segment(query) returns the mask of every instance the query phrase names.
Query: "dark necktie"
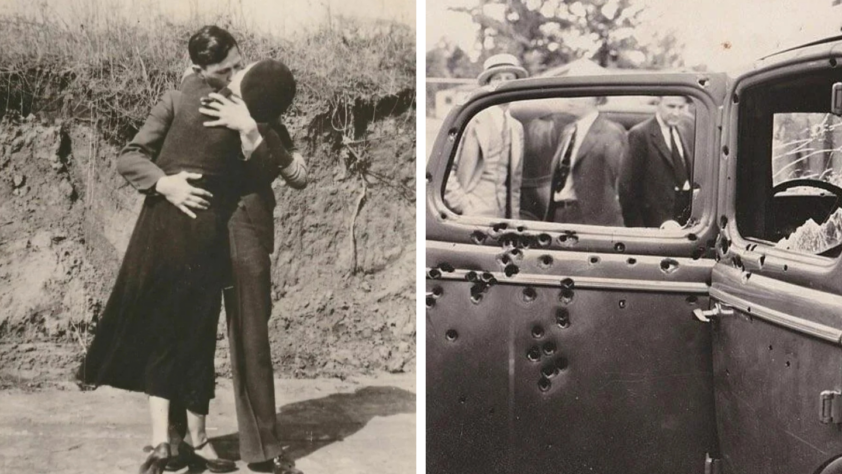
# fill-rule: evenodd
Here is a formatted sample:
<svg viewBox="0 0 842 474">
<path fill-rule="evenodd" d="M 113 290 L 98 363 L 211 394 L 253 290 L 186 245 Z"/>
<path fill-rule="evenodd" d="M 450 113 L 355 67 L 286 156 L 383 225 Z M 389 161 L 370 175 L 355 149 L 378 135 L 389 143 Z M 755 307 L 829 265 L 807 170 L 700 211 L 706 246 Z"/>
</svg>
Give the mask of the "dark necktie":
<svg viewBox="0 0 842 474">
<path fill-rule="evenodd" d="M 683 188 L 684 183 L 688 181 L 688 172 L 683 158 L 676 142 L 676 137 L 678 134 L 676 127 L 670 125 L 670 143 L 672 158 L 676 172 L 676 177 L 679 184 L 679 189 Z"/>
<path fill-rule="evenodd" d="M 554 192 L 559 192 L 564 188 L 566 181 L 571 169 L 572 152 L 573 150 L 576 138 L 576 126 L 574 125 L 565 151 L 562 159 L 558 167 L 555 172 L 555 182 L 556 184 Z"/>
</svg>

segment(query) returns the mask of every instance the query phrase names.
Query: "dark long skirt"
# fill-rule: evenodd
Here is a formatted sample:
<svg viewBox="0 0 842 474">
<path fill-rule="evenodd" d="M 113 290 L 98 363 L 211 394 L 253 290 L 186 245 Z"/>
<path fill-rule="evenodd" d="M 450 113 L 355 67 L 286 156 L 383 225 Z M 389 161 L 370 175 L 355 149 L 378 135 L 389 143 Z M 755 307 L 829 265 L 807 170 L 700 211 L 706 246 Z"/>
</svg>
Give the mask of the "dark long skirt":
<svg viewBox="0 0 842 474">
<path fill-rule="evenodd" d="M 210 400 L 214 394 L 214 356 L 222 289 L 228 266 L 227 223 L 233 205 L 217 198 L 209 210 L 196 211 L 197 218 L 192 219 L 162 197 L 147 197 L 135 227 L 113 290 L 97 325 L 94 339 L 87 353 L 79 374 L 85 383 L 142 392 L 177 402 L 194 413 L 207 414 Z"/>
</svg>

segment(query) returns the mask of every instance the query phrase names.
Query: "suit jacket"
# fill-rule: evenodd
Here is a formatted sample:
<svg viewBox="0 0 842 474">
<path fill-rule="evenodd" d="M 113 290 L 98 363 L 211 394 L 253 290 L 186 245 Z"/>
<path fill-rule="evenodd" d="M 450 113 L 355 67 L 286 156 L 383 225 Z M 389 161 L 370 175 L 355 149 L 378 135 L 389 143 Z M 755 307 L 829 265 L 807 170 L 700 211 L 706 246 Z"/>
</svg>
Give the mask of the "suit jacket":
<svg viewBox="0 0 842 474">
<path fill-rule="evenodd" d="M 585 136 L 573 161 L 571 172 L 573 185 L 583 218 L 583 223 L 587 224 L 609 226 L 623 226 L 623 218 L 618 196 L 618 182 L 620 167 L 627 149 L 627 138 L 621 126 L 599 115 L 593 123 Z M 563 157 L 567 140 L 563 140 L 557 149 L 553 159 L 551 169 L 554 175 Z M 551 220 L 553 190 L 557 188 L 555 175 L 549 189 L 549 204 L 544 215 L 544 220 Z"/>
<path fill-rule="evenodd" d="M 670 149 L 666 143 L 656 118 L 652 117 L 629 130 L 629 153 L 622 167 L 620 185 L 620 200 L 623 210 L 625 225 L 629 227 L 660 227 L 664 222 L 675 219 L 676 187 L 682 189 L 685 183 L 678 180 Z M 693 149 L 692 127 L 682 123 L 678 128 L 682 147 L 685 153 L 685 161 L 689 163 L 688 175 L 692 184 Z"/>
<path fill-rule="evenodd" d="M 495 217 L 507 217 L 515 219 L 520 217 L 520 198 L 523 162 L 524 133 L 522 124 L 502 109 L 492 107 L 477 114 L 468 125 L 458 152 L 456 162 L 447 183 L 444 197 L 449 206 L 456 211 L 466 215 L 481 215 Z M 494 114 L 503 113 L 505 117 L 505 128 L 501 129 L 495 119 Z"/>
<path fill-rule="evenodd" d="M 271 184 L 279 175 L 283 175 L 288 184 L 295 188 L 300 189 L 306 186 L 306 165 L 299 161 L 293 159 L 282 141 L 291 140 L 283 125 L 276 121 L 269 124 L 257 124 L 263 140 L 253 152 L 249 160 L 243 162 L 247 186 L 237 205 L 246 212 L 263 247 L 271 254 L 274 248 L 274 225 L 273 211 L 276 203 Z M 172 90 L 165 93 L 160 102 L 152 109 L 148 118 L 132 140 L 121 152 L 117 160 L 117 169 L 132 186 L 144 193 L 152 193 L 158 180 L 166 175 L 155 162 L 181 100 L 182 96 L 179 91 Z"/>
</svg>

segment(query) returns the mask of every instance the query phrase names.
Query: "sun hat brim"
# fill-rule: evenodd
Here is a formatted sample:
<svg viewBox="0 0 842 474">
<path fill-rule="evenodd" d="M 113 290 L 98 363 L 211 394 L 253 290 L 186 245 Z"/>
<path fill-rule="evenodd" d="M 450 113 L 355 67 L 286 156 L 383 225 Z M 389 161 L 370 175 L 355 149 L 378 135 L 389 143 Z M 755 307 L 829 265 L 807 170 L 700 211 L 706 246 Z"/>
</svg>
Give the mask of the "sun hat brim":
<svg viewBox="0 0 842 474">
<path fill-rule="evenodd" d="M 528 75 L 526 70 L 521 67 L 513 65 L 500 65 L 498 66 L 494 66 L 485 70 L 478 76 L 477 80 L 480 85 L 486 85 L 492 76 L 499 73 L 506 72 L 514 73 L 517 79 L 522 79 Z"/>
</svg>

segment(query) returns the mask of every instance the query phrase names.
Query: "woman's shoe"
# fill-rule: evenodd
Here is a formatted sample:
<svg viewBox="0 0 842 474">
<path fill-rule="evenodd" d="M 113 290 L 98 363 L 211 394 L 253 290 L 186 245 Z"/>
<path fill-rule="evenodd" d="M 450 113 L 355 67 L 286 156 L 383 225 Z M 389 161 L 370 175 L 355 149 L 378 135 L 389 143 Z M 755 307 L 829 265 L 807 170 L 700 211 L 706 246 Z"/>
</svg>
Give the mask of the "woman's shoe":
<svg viewBox="0 0 842 474">
<path fill-rule="evenodd" d="M 192 470 L 194 466 L 204 468 L 213 473 L 229 473 L 237 470 L 236 462 L 229 460 L 220 458 L 214 459 L 207 459 L 198 454 L 196 450 L 202 448 L 210 442 L 206 441 L 200 445 L 195 447 L 183 442 L 179 445 L 179 452 L 184 453 L 184 457 L 188 459 Z"/>
<path fill-rule="evenodd" d="M 170 446 L 168 442 L 163 442 L 153 449 L 150 445 L 144 449 L 151 452 L 139 469 L 139 474 L 161 474 L 170 458 Z"/>
</svg>

